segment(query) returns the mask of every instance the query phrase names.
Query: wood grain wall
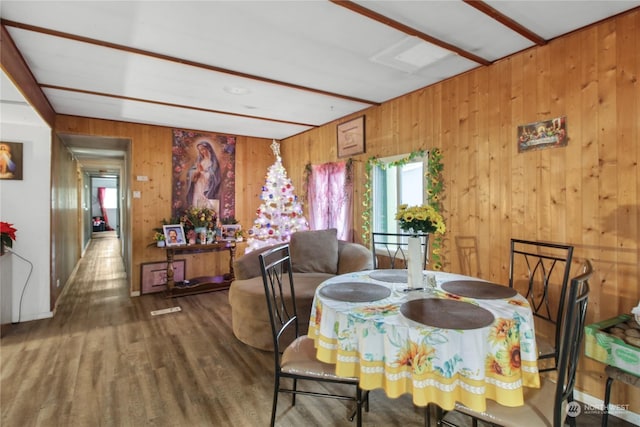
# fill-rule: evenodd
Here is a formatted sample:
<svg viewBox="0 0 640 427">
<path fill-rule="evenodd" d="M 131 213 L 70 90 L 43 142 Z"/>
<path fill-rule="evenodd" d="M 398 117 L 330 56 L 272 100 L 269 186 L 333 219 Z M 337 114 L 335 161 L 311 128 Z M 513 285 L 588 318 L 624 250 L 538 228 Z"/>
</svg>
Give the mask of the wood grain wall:
<svg viewBox="0 0 640 427">
<path fill-rule="evenodd" d="M 131 162 L 130 193 L 140 190 L 141 198 L 131 198 L 131 230 L 123 230 L 123 234 L 132 240 L 132 264 L 130 274 L 132 285 L 131 292 L 140 292 L 140 269 L 142 263 L 165 260 L 165 251 L 149 245 L 153 240 L 153 229 L 161 224 L 162 218 L 171 218 L 172 176 L 172 128 L 59 115 L 57 119 L 55 129 L 56 133 L 91 135 L 95 136 L 125 138 L 131 141 Z M 236 217 L 245 229 L 250 227 L 253 223 L 267 169 L 275 160 L 270 148 L 271 140 L 238 136 L 236 142 Z M 186 277 L 208 276 L 227 272 L 229 261 L 228 252 L 179 256 L 187 260 L 186 267 Z M 148 181 L 137 181 L 136 176 L 148 176 Z"/>
<path fill-rule="evenodd" d="M 82 244 L 80 236 L 81 228 L 78 223 L 78 217 L 82 212 L 78 202 L 78 192 L 82 187 L 79 180 L 79 171 L 77 163 L 55 134 L 52 136 L 51 185 L 53 190 L 51 200 L 51 252 L 50 301 L 51 309 L 55 309 L 55 303 L 69 280 L 81 255 Z M 56 286 L 59 279 L 60 287 Z"/>
<path fill-rule="evenodd" d="M 581 260 L 588 258 L 593 262 L 596 272 L 591 288 L 587 322 L 610 318 L 630 310 L 640 300 L 640 175 L 639 162 L 640 84 L 640 11 L 636 10 L 553 41 L 545 46 L 527 50 L 488 67 L 483 67 L 346 118 L 342 122 L 362 114 L 366 115 L 366 153 L 355 157 L 357 200 L 361 200 L 364 189 L 364 164 L 370 156 L 386 156 L 439 147 L 444 154 L 445 214 L 448 229 L 444 247 L 445 271 L 477 274 L 489 280 L 507 284 L 510 238 L 520 238 L 568 243 L 575 246 L 575 273 Z M 283 162 L 296 186 L 302 188 L 304 165 L 336 161 L 336 126 L 336 122 L 286 140 L 282 144 Z M 517 152 L 517 125 L 566 115 L 569 139 L 568 147 L 521 153 Z M 601 398 L 603 394 L 603 365 L 583 357 L 578 388 Z M 640 394 L 636 389 L 614 386 L 614 402 L 631 405 L 633 412 L 640 413 Z M 458 246 L 462 240 L 475 243 L 476 271 L 468 271 L 458 256 Z M 356 240 L 360 240 L 362 204 L 355 202 Z"/>
</svg>

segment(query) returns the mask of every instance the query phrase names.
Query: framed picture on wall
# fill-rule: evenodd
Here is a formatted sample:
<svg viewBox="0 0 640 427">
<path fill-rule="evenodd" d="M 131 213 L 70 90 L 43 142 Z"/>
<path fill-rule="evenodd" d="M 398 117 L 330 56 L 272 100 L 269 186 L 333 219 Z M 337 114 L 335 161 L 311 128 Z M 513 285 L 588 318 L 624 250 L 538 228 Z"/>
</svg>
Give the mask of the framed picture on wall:
<svg viewBox="0 0 640 427">
<path fill-rule="evenodd" d="M 348 157 L 354 155 L 365 153 L 365 116 L 361 116 L 347 122 L 337 125 L 337 147 L 338 157 Z"/>
<path fill-rule="evenodd" d="M 0 144 L 0 179 L 5 180 L 23 180 L 23 144 L 15 142 L 6 142 L 2 141 Z"/>
<path fill-rule="evenodd" d="M 141 293 L 145 294 L 163 291 L 166 289 L 167 279 L 167 261 L 161 262 L 142 263 L 141 267 Z M 186 260 L 173 260 L 174 272 L 174 279 L 175 283 L 184 281 L 186 264 Z"/>
<path fill-rule="evenodd" d="M 180 217 L 188 209 L 192 207 L 212 209 L 217 212 L 218 218 L 235 217 L 235 165 L 236 137 L 231 135 L 225 135 L 177 129 L 173 129 L 172 164 L 173 177 L 172 190 L 172 217 Z"/>
<path fill-rule="evenodd" d="M 550 148 L 564 147 L 567 146 L 568 140 L 566 116 L 562 116 L 553 119 L 521 125 L 517 128 L 518 138 L 517 144 L 519 153 L 535 150 Z"/>
<path fill-rule="evenodd" d="M 165 237 L 166 246 L 174 246 L 185 245 L 187 242 L 185 237 L 185 233 L 182 224 L 171 224 L 169 225 L 163 225 L 163 230 Z"/>
</svg>

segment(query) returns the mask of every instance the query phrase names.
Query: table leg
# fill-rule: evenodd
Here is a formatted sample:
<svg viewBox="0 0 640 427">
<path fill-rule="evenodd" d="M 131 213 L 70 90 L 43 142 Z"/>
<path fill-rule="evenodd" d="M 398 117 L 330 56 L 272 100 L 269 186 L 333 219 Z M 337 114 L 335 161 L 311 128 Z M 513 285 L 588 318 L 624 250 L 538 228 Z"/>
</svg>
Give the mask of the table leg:
<svg viewBox="0 0 640 427">
<path fill-rule="evenodd" d="M 232 243 L 229 249 L 230 253 L 229 268 L 229 280 L 233 281 L 235 277 L 234 272 L 233 263 L 234 263 L 236 248 L 236 244 Z"/>
<path fill-rule="evenodd" d="M 167 274 L 166 272 L 167 280 L 167 290 L 170 294 L 175 285 L 174 278 L 174 267 L 173 263 L 174 259 L 174 251 L 170 249 L 166 249 L 167 263 Z"/>
</svg>

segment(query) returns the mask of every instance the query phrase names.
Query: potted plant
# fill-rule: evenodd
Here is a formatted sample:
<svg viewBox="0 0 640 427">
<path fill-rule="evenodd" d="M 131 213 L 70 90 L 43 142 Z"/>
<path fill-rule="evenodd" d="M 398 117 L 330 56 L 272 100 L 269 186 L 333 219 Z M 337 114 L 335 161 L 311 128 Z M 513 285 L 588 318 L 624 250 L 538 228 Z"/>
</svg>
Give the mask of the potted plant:
<svg viewBox="0 0 640 427">
<path fill-rule="evenodd" d="M 165 237 L 164 233 L 157 231 L 156 231 L 154 235 L 154 239 L 157 247 L 164 247 L 165 245 Z"/>
<path fill-rule="evenodd" d="M 4 255 L 5 251 L 5 248 L 12 248 L 13 241 L 17 240 L 16 239 L 16 234 L 17 229 L 12 226 L 14 225 L 6 222 L 0 222 L 0 255 Z"/>
</svg>

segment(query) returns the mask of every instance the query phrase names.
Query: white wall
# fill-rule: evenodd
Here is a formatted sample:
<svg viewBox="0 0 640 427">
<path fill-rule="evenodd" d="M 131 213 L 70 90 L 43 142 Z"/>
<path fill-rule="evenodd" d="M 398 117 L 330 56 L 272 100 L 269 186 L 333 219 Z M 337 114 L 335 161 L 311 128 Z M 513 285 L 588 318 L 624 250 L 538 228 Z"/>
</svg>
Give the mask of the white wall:
<svg viewBox="0 0 640 427">
<path fill-rule="evenodd" d="M 51 129 L 46 126 L 30 126 L 4 122 L 0 122 L 0 140 L 23 143 L 23 180 L 0 180 L 0 221 L 12 223 L 17 230 L 13 251 L 33 263 L 33 270 L 25 289 L 25 284 L 30 268 L 29 264 L 12 253 L 5 254 L 0 261 L 0 299 L 0 318 L 3 323 L 23 321 L 52 317 L 50 306 L 50 219 Z M 7 299 L 12 300 L 9 307 Z M 10 261 L 10 268 L 5 268 Z M 20 301 L 23 291 L 22 306 Z M 11 313 L 6 312 L 10 307 Z"/>
</svg>

